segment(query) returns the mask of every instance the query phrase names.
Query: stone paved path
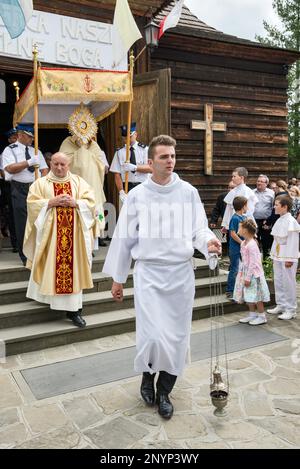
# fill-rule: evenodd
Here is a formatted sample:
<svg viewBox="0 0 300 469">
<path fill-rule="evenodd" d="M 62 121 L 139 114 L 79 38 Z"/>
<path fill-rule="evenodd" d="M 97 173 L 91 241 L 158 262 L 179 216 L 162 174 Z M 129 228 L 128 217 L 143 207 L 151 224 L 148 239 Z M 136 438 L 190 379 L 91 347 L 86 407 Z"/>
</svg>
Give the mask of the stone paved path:
<svg viewBox="0 0 300 469">
<path fill-rule="evenodd" d="M 209 397 L 209 360 L 194 362 L 188 367 L 172 393 L 175 412 L 171 421 L 165 422 L 159 417 L 155 408 L 146 408 L 139 395 L 140 378 L 133 378 L 38 401 L 31 395 L 17 370 L 134 345 L 135 337 L 132 333 L 10 357 L 0 367 L 0 448 L 141 448 L 145 449 L 206 448 L 300 448 L 300 314 L 296 320 L 284 322 L 272 317 L 265 327 L 287 337 L 286 341 L 230 354 L 229 359 L 231 390 L 227 417 L 221 419 L 214 416 Z M 209 319 L 193 322 L 193 333 L 210 329 Z M 243 315 L 235 313 L 226 316 L 224 320 L 228 325 L 236 322 Z"/>
</svg>

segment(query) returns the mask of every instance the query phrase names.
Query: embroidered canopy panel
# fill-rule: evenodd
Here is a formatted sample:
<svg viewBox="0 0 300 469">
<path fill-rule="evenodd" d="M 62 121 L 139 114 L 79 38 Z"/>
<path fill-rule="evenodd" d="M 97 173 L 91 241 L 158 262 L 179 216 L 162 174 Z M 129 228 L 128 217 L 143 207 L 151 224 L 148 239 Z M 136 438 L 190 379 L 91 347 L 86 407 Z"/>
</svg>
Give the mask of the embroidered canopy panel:
<svg viewBox="0 0 300 469">
<path fill-rule="evenodd" d="M 101 121 L 116 110 L 120 102 L 127 102 L 133 100 L 132 86 L 130 78 L 130 73 L 127 71 L 112 72 L 112 71 L 73 69 L 49 68 L 40 67 L 38 70 L 38 91 L 39 113 L 39 124 L 53 125 L 67 124 L 70 115 L 81 102 L 88 106 L 91 113 L 95 116 L 97 121 Z M 34 80 L 32 79 L 15 105 L 14 118 L 14 126 L 21 122 L 33 122 L 34 94 Z"/>
</svg>

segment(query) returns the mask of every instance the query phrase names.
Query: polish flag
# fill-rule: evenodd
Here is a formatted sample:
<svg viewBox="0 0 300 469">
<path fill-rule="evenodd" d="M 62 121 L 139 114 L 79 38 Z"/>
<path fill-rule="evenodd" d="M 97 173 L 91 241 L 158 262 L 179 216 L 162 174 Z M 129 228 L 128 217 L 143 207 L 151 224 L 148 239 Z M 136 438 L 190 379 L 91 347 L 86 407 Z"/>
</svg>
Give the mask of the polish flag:
<svg viewBox="0 0 300 469">
<path fill-rule="evenodd" d="M 161 22 L 159 26 L 159 30 L 158 39 L 160 39 L 167 29 L 176 27 L 180 19 L 184 2 L 184 0 L 180 0 L 176 1 L 175 5 L 171 11 Z"/>
</svg>

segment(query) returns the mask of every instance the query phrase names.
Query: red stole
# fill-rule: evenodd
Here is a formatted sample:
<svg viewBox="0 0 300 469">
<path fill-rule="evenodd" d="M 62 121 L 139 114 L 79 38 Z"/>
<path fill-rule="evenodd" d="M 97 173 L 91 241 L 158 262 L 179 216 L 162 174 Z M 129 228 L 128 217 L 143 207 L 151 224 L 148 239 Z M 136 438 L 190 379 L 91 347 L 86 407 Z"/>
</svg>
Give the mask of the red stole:
<svg viewBox="0 0 300 469">
<path fill-rule="evenodd" d="M 56 294 L 73 294 L 73 274 L 74 242 L 74 209 L 71 207 L 56 207 L 57 227 L 56 261 L 56 273 L 55 282 Z M 65 194 L 72 196 L 71 182 L 66 182 L 64 183 L 54 183 L 54 192 L 55 196 Z"/>
</svg>

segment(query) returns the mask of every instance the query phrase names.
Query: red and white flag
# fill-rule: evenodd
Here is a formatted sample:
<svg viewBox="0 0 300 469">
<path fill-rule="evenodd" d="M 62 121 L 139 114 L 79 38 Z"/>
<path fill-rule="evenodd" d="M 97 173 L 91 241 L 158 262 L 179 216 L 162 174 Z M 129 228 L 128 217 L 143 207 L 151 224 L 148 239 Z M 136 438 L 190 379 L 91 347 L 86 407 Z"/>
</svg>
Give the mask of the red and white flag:
<svg viewBox="0 0 300 469">
<path fill-rule="evenodd" d="M 179 0 L 177 1 L 176 1 L 175 5 L 169 14 L 160 22 L 159 29 L 158 39 L 160 39 L 167 29 L 176 27 L 180 19 L 184 2 L 184 0 Z"/>
</svg>

